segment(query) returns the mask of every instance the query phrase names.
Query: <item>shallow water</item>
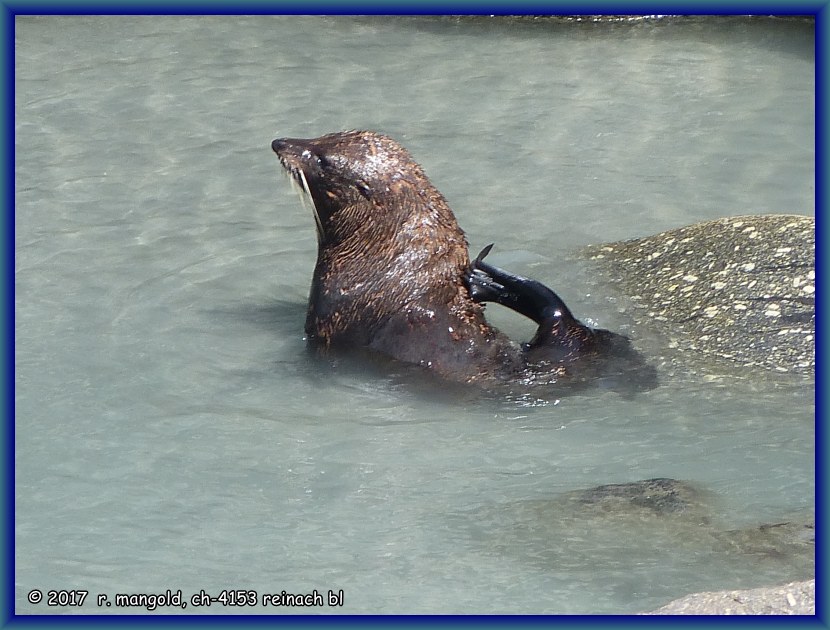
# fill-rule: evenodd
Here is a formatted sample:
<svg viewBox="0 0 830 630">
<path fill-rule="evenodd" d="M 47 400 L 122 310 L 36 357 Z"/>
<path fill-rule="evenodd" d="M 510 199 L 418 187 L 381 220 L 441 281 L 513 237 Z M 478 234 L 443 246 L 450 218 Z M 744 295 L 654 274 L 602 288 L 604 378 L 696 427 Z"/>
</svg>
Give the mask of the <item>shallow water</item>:
<svg viewBox="0 0 830 630">
<path fill-rule="evenodd" d="M 720 554 L 687 523 L 653 522 L 620 531 L 614 522 L 566 531 L 532 507 L 572 490 L 653 477 L 685 479 L 711 493 L 711 520 L 721 529 L 778 521 L 813 510 L 814 385 L 751 372 L 710 379 L 664 373 L 661 387 L 628 401 L 608 392 L 590 392 L 543 406 L 490 398 L 393 375 L 317 365 L 305 354 L 301 328 L 316 246 L 313 223 L 284 179 L 269 145 L 274 136 L 313 136 L 346 128 L 377 128 L 403 142 L 449 200 L 474 250 L 496 240 L 490 261 L 553 285 L 577 315 L 595 324 L 626 332 L 659 355 L 659 339 L 632 327 L 623 304 L 575 253 L 582 245 L 638 236 L 726 215 L 775 212 L 814 214 L 814 31 L 811 22 L 725 18 L 620 24 L 553 24 L 489 18 L 213 17 L 26 17 L 16 21 L 16 333 L 16 610 L 20 612 L 139 612 L 143 609 L 96 606 L 96 594 L 205 590 L 252 589 L 262 593 L 344 590 L 344 606 L 324 612 L 622 613 L 648 609 L 695 590 L 757 586 L 809 577 L 811 567 L 763 554 Z M 51 608 L 25 599 L 35 589 L 86 589 L 92 593 L 82 608 Z M 491 306 L 491 319 L 518 338 L 528 338 L 532 327 Z M 241 613 L 265 609 L 214 606 L 184 612 Z"/>
</svg>

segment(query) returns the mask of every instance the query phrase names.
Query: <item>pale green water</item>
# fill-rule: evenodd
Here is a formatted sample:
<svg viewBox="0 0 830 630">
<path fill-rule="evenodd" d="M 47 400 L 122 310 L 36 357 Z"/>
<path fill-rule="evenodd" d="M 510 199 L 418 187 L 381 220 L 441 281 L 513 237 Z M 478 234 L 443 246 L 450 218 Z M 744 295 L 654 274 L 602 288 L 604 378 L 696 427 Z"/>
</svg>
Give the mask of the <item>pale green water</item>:
<svg viewBox="0 0 830 630">
<path fill-rule="evenodd" d="M 812 26 L 799 22 L 720 19 L 627 25 L 534 25 L 490 19 L 226 17 L 20 17 L 16 24 L 16 611 L 54 612 L 25 601 L 29 590 L 81 588 L 92 593 L 80 613 L 138 611 L 96 607 L 93 594 L 244 589 L 266 592 L 344 589 L 344 612 L 634 612 L 695 590 L 770 584 L 805 577 L 805 569 L 765 558 L 720 556 L 697 543 L 656 545 L 647 559 L 631 552 L 660 537 L 644 525 L 641 539 L 622 546 L 540 524 L 530 536 L 512 532 L 516 502 L 547 499 L 569 490 L 658 476 L 689 480 L 714 493 L 713 517 L 726 528 L 775 521 L 813 506 L 813 388 L 757 376 L 718 384 L 666 378 L 660 388 L 630 401 L 596 392 L 542 408 L 479 400 L 472 393 L 435 395 L 380 375 L 321 372 L 304 357 L 302 327 L 316 244 L 312 222 L 290 190 L 268 145 L 275 136 L 311 136 L 347 128 L 373 128 L 391 134 L 408 147 L 450 202 L 474 249 L 496 240 L 492 261 L 553 285 L 581 318 L 640 337 L 591 269 L 571 256 L 580 245 L 643 235 L 705 219 L 748 213 L 814 213 L 814 55 Z M 528 326 L 491 307 L 492 319 L 517 336 L 530 335 Z M 214 606 L 197 612 L 251 612 Z M 481 523 L 466 522 L 483 511 L 491 516 Z"/>
</svg>

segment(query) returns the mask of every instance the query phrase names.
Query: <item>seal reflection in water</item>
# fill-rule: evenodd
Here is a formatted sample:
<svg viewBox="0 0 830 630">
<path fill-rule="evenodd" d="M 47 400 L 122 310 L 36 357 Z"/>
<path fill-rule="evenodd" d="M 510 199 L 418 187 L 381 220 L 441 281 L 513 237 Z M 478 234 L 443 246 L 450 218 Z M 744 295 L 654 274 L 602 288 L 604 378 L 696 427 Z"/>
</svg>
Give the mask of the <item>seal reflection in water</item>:
<svg viewBox="0 0 830 630">
<path fill-rule="evenodd" d="M 362 349 L 426 368 L 442 377 L 456 381 L 489 384 L 504 382 L 532 385 L 585 383 L 610 378 L 611 386 L 627 391 L 652 387 L 656 383 L 655 372 L 631 346 L 627 338 L 609 331 L 588 328 L 575 318 L 555 293 L 541 283 L 506 272 L 484 262 L 489 247 L 471 265 L 465 237 L 446 201 L 403 147 L 387 136 L 368 131 L 349 131 L 308 139 L 280 138 L 271 143 L 280 161 L 311 206 L 317 227 L 318 253 L 311 288 L 305 328 L 309 341 L 325 352 L 337 349 Z M 536 321 L 539 330 L 528 344 L 518 345 L 485 321 L 483 302 L 498 302 Z"/>
</svg>

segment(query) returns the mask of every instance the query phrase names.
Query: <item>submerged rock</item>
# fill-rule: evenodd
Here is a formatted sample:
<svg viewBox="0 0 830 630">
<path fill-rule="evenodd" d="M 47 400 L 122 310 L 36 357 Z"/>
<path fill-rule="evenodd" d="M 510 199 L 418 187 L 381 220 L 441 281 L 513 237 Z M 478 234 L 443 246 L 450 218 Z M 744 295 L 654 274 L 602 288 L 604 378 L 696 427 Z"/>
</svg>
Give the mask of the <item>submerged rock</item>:
<svg viewBox="0 0 830 630">
<path fill-rule="evenodd" d="M 559 501 L 579 504 L 583 509 L 588 506 L 595 510 L 599 509 L 604 512 L 629 513 L 643 510 L 656 516 L 684 514 L 684 518 L 692 517 L 697 522 L 707 522 L 707 495 L 703 491 L 688 483 L 669 478 L 655 478 L 634 482 L 603 485 L 566 494 Z"/>
<path fill-rule="evenodd" d="M 804 567 L 814 567 L 815 539 L 815 522 L 813 516 L 800 520 L 795 520 L 721 532 L 718 533 L 718 538 L 731 550 L 745 554 L 750 554 L 773 559 L 798 558 Z"/>
<path fill-rule="evenodd" d="M 590 258 L 607 267 L 614 281 L 638 308 L 640 326 L 662 330 L 681 353 L 692 352 L 746 366 L 782 372 L 813 374 L 815 369 L 815 223 L 814 217 L 789 215 L 759 215 L 734 217 L 695 224 L 648 237 L 589 247 L 587 251 Z"/>
<path fill-rule="evenodd" d="M 566 493 L 555 500 L 561 512 L 570 513 L 583 519 L 601 517 L 605 519 L 635 518 L 641 524 L 651 521 L 655 527 L 672 522 L 678 536 L 685 526 L 694 529 L 696 537 L 707 541 L 707 546 L 721 553 L 754 556 L 760 560 L 767 559 L 810 573 L 814 571 L 815 537 L 815 520 L 812 514 L 803 514 L 786 521 L 756 525 L 735 529 L 724 529 L 718 526 L 711 513 L 712 506 L 716 499 L 715 495 L 688 482 L 669 478 L 654 478 L 634 482 L 602 485 L 588 489 Z"/>
<path fill-rule="evenodd" d="M 546 498 L 536 498 L 489 505 L 455 515 L 457 524 L 481 550 L 511 562 L 523 562 L 541 571 L 565 574 L 588 583 L 605 579 L 594 574 L 620 575 L 613 588 L 623 593 L 630 588 L 623 611 L 633 613 L 653 608 L 686 592 L 727 587 L 745 587 L 809 579 L 815 576 L 815 531 L 812 510 L 794 516 L 785 522 L 730 528 L 717 515 L 718 496 L 689 482 L 666 478 L 657 478 L 570 491 Z M 567 608 L 567 602 L 558 602 L 546 612 L 592 614 L 603 610 Z M 672 584 L 663 583 L 660 576 L 673 575 Z"/>
<path fill-rule="evenodd" d="M 814 567 L 815 527 L 813 513 L 798 514 L 785 521 L 731 529 L 719 525 L 712 509 L 717 503 L 717 495 L 688 482 L 669 478 L 656 478 L 630 482 L 604 485 L 562 493 L 548 498 L 529 499 L 479 508 L 474 518 L 464 520 L 478 527 L 490 522 L 510 530 L 509 536 L 499 530 L 498 537 L 501 543 L 523 539 L 518 546 L 525 547 L 529 541 L 551 551 L 551 542 L 561 536 L 576 533 L 583 539 L 589 532 L 603 536 L 609 531 L 617 538 L 621 531 L 630 529 L 641 539 L 644 526 L 662 539 L 672 541 L 672 549 L 680 544 L 725 554 L 747 555 L 776 560 L 788 559 L 790 565 L 810 575 Z M 649 548 L 654 548 L 654 538 L 646 542 Z M 571 548 L 556 552 L 573 553 Z"/>
</svg>

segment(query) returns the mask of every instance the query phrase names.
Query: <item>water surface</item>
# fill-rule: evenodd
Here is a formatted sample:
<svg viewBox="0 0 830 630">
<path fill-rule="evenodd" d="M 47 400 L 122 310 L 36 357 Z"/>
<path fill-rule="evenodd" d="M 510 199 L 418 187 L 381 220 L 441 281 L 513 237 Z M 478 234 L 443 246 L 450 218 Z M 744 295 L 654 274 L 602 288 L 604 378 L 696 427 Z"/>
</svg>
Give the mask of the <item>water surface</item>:
<svg viewBox="0 0 830 630">
<path fill-rule="evenodd" d="M 660 339 L 632 325 L 624 303 L 576 252 L 586 244 L 640 236 L 702 220 L 749 213 L 814 212 L 814 28 L 806 21 L 716 18 L 622 24 L 546 24 L 498 19 L 302 17 L 17 17 L 15 103 L 16 612 L 137 612 L 96 606 L 95 594 L 242 589 L 273 593 L 344 590 L 344 607 L 325 612 L 627 613 L 652 608 L 691 591 L 769 585 L 813 575 L 806 564 L 761 553 L 725 554 L 687 522 L 651 521 L 633 529 L 599 517 L 584 530 L 551 518 L 558 495 L 578 489 L 655 477 L 686 479 L 709 493 L 712 527 L 726 529 L 776 522 L 813 510 L 813 385 L 752 372 L 707 378 L 665 370 L 661 387 L 628 401 L 608 392 L 591 392 L 536 406 L 431 386 L 376 371 L 322 368 L 305 355 L 302 328 L 316 245 L 313 222 L 292 193 L 269 146 L 272 138 L 314 136 L 351 127 L 387 132 L 407 146 L 448 199 L 474 250 L 495 240 L 492 262 L 543 280 L 557 290 L 580 318 L 630 334 L 661 360 Z M 33 589 L 88 589 L 92 595 L 81 609 L 48 609 L 25 600 Z M 490 318 L 517 338 L 528 338 L 533 327 L 491 306 Z M 263 612 L 212 607 L 195 612 Z"/>
</svg>

